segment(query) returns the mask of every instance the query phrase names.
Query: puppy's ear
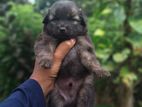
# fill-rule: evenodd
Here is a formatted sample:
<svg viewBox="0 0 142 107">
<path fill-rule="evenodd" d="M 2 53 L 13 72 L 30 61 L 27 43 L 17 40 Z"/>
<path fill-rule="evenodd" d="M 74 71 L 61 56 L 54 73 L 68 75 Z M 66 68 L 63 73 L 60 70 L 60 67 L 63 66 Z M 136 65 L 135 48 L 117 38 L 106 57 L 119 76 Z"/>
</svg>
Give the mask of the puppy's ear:
<svg viewBox="0 0 142 107">
<path fill-rule="evenodd" d="M 48 13 L 47 14 L 43 20 L 42 23 L 47 24 L 50 20 L 50 9 L 48 9 Z"/>
<path fill-rule="evenodd" d="M 84 13 L 80 7 L 79 11 L 79 15 L 81 20 L 81 24 L 86 27 L 87 26 L 86 22 L 87 24 L 87 18 L 85 14 Z"/>
</svg>

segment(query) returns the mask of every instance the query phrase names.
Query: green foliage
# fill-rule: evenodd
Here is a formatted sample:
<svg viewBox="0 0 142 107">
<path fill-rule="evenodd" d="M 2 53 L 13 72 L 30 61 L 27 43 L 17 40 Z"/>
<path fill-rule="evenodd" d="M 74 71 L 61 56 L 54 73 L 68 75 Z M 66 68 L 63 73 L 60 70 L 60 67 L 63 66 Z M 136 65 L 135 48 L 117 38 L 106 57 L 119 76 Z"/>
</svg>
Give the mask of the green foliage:
<svg viewBox="0 0 142 107">
<path fill-rule="evenodd" d="M 10 11 L 8 12 L 7 12 L 6 16 L 7 22 L 8 20 L 7 25 L 10 21 L 11 25 L 12 26 L 9 26 L 11 30 L 15 30 L 14 31 L 20 34 L 17 35 L 21 35 L 21 32 L 19 31 L 23 31 L 23 32 L 31 35 L 32 36 L 36 36 L 37 32 L 38 34 L 41 29 L 42 25 L 41 20 L 42 22 L 41 18 L 42 19 L 41 15 L 40 15 L 37 13 L 35 13 L 32 5 L 22 5 L 12 4 L 12 7 Z M 16 27 L 17 25 L 17 28 L 12 27 L 14 26 Z"/>
<path fill-rule="evenodd" d="M 138 80 L 138 78 L 136 74 L 129 70 L 129 68 L 125 66 L 126 67 L 122 67 L 120 71 L 120 76 L 118 77 L 117 78 L 114 82 L 118 84 L 118 83 L 122 82 L 128 87 L 130 87 L 134 85 L 134 82 Z"/>
<path fill-rule="evenodd" d="M 134 11 L 130 9 L 128 10 L 126 9 L 128 4 L 128 2 L 125 6 L 125 2 L 117 0 L 111 1 L 112 0 L 107 1 L 103 0 L 102 1 L 98 1 L 96 0 L 96 4 L 94 6 L 94 10 L 93 15 L 88 18 L 88 24 L 90 36 L 91 36 L 95 46 L 96 52 L 96 56 L 100 59 L 101 63 L 105 69 L 111 72 L 112 72 L 112 77 L 114 78 L 112 85 L 113 86 L 107 87 L 109 88 L 119 84 L 125 84 L 125 86 L 131 88 L 135 86 L 136 84 L 140 84 L 141 79 L 140 74 L 141 76 L 140 71 L 142 64 L 140 60 L 141 58 L 142 60 L 142 41 L 141 30 L 142 32 L 141 25 L 141 18 L 136 18 L 135 13 L 134 15 L 130 14 Z M 104 90 L 104 87 L 97 85 L 98 86 L 99 86 L 98 90 Z M 115 73 L 119 73 L 119 75 L 115 78 L 113 77 Z M 130 5 L 134 5 L 135 6 L 138 1 L 136 1 Z M 104 98 L 106 94 L 105 92 L 107 91 L 103 91 L 105 95 L 104 94 Z M 110 91 L 111 94 L 114 93 Z"/>
<path fill-rule="evenodd" d="M 4 15 L 1 19 L 4 25 L 0 26 L 0 60 L 0 74 L 1 72 L 0 81 L 0 96 L 6 96 L 15 86 L 17 84 L 21 81 L 25 80 L 29 75 L 32 71 L 34 55 L 33 52 L 33 44 L 36 37 L 41 31 L 42 23 L 42 16 L 38 13 L 34 12 L 34 9 L 32 5 L 28 4 L 20 5 L 22 4 L 7 3 L 11 5 L 11 6 L 10 10 L 5 13 L 5 17 Z"/>
<path fill-rule="evenodd" d="M 142 35 L 138 34 L 133 34 L 135 35 L 132 35 L 128 38 L 125 39 L 132 45 L 133 50 L 133 54 L 136 56 L 142 56 L 141 52 L 142 54 Z"/>
<path fill-rule="evenodd" d="M 130 24 L 133 29 L 137 32 L 141 34 L 142 34 L 142 20 L 130 20 Z"/>
<path fill-rule="evenodd" d="M 130 49 L 127 49 L 127 48 L 122 51 L 123 52 L 115 53 L 113 55 L 113 60 L 117 63 L 121 63 L 125 61 L 128 57 L 130 53 Z"/>
</svg>

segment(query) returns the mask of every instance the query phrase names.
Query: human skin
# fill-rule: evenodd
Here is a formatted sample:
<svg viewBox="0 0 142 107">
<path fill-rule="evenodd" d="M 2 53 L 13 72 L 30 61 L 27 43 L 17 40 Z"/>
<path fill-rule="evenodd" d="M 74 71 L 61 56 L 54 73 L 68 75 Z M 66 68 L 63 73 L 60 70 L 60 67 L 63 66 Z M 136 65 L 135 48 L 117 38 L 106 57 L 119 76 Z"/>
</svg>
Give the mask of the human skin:
<svg viewBox="0 0 142 107">
<path fill-rule="evenodd" d="M 53 59 L 53 64 L 51 68 L 50 69 L 46 69 L 42 67 L 38 64 L 38 58 L 36 58 L 35 64 L 32 75 L 31 74 L 30 79 L 36 80 L 38 82 L 42 89 L 45 96 L 54 88 L 54 85 L 55 79 L 58 75 L 58 74 L 62 61 L 66 55 L 74 45 L 76 41 L 74 40 L 76 39 L 69 39 L 71 40 L 67 40 L 59 44 L 60 45 L 56 48 Z"/>
</svg>

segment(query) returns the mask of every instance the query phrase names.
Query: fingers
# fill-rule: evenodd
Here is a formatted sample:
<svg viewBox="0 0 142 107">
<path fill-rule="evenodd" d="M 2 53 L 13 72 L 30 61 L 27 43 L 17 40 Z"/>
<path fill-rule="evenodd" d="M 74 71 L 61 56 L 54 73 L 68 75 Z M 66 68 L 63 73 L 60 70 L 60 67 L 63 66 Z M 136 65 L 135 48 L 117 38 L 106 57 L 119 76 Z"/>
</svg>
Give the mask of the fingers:
<svg viewBox="0 0 142 107">
<path fill-rule="evenodd" d="M 68 40 L 63 42 L 57 47 L 55 52 L 54 55 L 54 59 L 60 61 L 62 60 L 69 51 L 74 45 L 75 43 L 75 39 L 70 39 L 72 40 Z"/>
<path fill-rule="evenodd" d="M 56 77 L 60 67 L 61 63 L 65 56 L 75 44 L 76 41 L 73 39 L 69 40 L 63 42 L 57 47 L 54 55 L 53 64 L 51 70 L 53 79 L 55 77 Z"/>
</svg>

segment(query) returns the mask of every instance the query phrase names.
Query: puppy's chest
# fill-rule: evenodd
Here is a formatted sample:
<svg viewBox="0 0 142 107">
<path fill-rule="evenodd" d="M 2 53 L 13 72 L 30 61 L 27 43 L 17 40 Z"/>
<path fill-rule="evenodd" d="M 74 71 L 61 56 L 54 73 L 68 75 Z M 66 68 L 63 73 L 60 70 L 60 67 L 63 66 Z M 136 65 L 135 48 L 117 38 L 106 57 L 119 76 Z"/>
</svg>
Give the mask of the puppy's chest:
<svg viewBox="0 0 142 107">
<path fill-rule="evenodd" d="M 61 76 L 61 78 L 68 77 L 77 79 L 85 77 L 88 73 L 88 72 L 81 62 L 81 61 L 80 57 L 78 53 L 79 53 L 79 51 L 78 47 L 79 49 L 78 45 L 74 45 L 76 46 L 72 48 L 65 58 L 62 64 L 59 75 L 59 79 Z"/>
</svg>

